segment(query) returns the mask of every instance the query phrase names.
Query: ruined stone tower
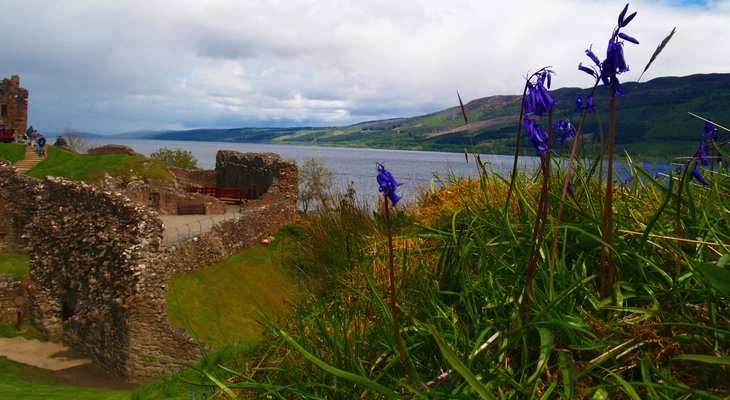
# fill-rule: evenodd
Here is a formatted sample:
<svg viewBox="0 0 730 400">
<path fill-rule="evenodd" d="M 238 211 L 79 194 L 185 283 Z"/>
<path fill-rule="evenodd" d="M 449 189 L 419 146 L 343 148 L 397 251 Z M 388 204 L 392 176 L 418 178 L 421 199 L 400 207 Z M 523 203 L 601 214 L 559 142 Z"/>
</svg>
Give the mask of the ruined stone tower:
<svg viewBox="0 0 730 400">
<path fill-rule="evenodd" d="M 21 136 L 26 132 L 27 126 L 28 90 L 20 87 L 20 79 L 18 75 L 14 75 L 9 78 L 0 80 L 0 127 L 4 127 L 15 130 L 16 137 Z"/>
</svg>

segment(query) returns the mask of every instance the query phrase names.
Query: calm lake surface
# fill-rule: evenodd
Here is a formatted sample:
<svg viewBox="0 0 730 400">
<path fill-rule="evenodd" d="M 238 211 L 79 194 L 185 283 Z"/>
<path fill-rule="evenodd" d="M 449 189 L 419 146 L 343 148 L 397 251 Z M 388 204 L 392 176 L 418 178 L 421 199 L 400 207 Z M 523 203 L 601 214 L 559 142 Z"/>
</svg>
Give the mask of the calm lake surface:
<svg viewBox="0 0 730 400">
<path fill-rule="evenodd" d="M 216 142 L 175 141 L 165 140 L 129 140 L 111 138 L 89 140 L 92 147 L 110 143 L 125 145 L 146 156 L 161 147 L 188 149 L 197 159 L 201 169 L 215 169 L 215 157 L 218 150 L 231 150 L 243 152 L 272 152 L 294 160 L 301 166 L 305 160 L 312 158 L 323 159 L 328 168 L 335 173 L 335 189 L 342 192 L 351 181 L 359 196 L 372 200 L 379 193 L 375 177 L 377 173 L 377 163 L 382 163 L 402 185 L 397 192 L 407 201 L 416 199 L 419 185 L 428 188 L 433 180 L 438 185 L 435 175 L 444 178 L 451 174 L 457 177 L 475 177 L 479 175 L 472 156 L 467 164 L 464 154 L 457 153 L 330 147 Z M 481 155 L 482 161 L 491 166 L 492 170 L 504 176 L 508 175 L 512 167 L 513 157 L 500 155 Z M 532 157 L 521 157 L 521 168 L 534 168 L 537 164 L 537 159 Z"/>
</svg>

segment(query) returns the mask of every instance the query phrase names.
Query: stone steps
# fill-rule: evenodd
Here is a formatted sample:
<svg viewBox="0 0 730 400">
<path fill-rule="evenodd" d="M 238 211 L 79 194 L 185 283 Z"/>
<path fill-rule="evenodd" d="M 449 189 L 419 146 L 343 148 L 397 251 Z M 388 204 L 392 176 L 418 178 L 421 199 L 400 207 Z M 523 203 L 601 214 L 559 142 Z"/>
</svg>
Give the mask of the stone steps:
<svg viewBox="0 0 730 400">
<path fill-rule="evenodd" d="M 35 146 L 27 146 L 26 150 L 25 159 L 18 161 L 15 165 L 16 169 L 21 173 L 25 173 L 33 167 L 38 163 L 44 158 L 37 155 L 35 151 Z"/>
</svg>

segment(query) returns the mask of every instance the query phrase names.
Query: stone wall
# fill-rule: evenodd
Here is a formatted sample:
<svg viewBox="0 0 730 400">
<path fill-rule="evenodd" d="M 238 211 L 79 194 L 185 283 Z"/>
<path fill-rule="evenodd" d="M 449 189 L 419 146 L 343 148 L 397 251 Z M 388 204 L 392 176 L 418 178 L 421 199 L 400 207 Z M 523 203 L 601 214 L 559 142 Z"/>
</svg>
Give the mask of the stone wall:
<svg viewBox="0 0 730 400">
<path fill-rule="evenodd" d="M 243 193 L 247 194 L 249 199 L 259 199 L 265 197 L 275 202 L 281 199 L 293 200 L 296 208 L 296 201 L 298 173 L 296 162 L 288 159 L 283 159 L 276 153 L 242 153 L 234 151 L 222 150 L 217 153 L 216 158 L 217 186 L 229 188 L 240 188 Z"/>
<path fill-rule="evenodd" d="M 16 308 L 19 304 L 23 306 L 23 322 L 29 322 L 28 316 L 30 311 L 29 307 L 25 304 L 27 287 L 29 279 L 26 277 L 16 277 L 6 274 L 0 274 L 0 322 L 11 323 L 15 324 L 17 320 Z"/>
<path fill-rule="evenodd" d="M 26 133 L 27 125 L 28 90 L 20 87 L 20 79 L 18 75 L 14 75 L 9 78 L 0 80 L 0 126 L 4 126 L 15 130 L 16 141 Z"/>
<path fill-rule="evenodd" d="M 215 170 L 192 170 L 174 167 L 167 167 L 176 179 L 180 186 L 212 187 L 217 185 L 217 174 Z"/>
<path fill-rule="evenodd" d="M 162 249 L 162 226 L 155 213 L 135 204 L 124 196 L 95 189 L 85 184 L 48 177 L 44 183 L 43 206 L 36 214 L 28 230 L 30 243 L 29 302 L 34 311 L 34 324 L 52 340 L 61 340 L 89 357 L 104 368 L 130 382 L 145 382 L 180 367 L 147 357 L 156 356 L 175 359 L 182 362 L 194 362 L 200 355 L 198 346 L 186 336 L 174 330 L 167 321 L 166 300 L 168 275 Z"/>
<path fill-rule="evenodd" d="M 230 256 L 239 251 L 256 243 L 261 239 L 275 233 L 283 226 L 297 221 L 299 217 L 296 209 L 292 209 L 288 201 L 284 200 L 278 202 L 245 209 L 237 219 L 222 222 L 214 227 L 212 231 L 196 238 L 178 243 L 166 249 L 167 271 L 170 276 L 199 269 L 213 264 Z"/>
<path fill-rule="evenodd" d="M 221 214 L 226 212 L 225 204 L 212 196 L 198 193 L 186 193 L 180 190 L 168 183 L 160 182 L 153 182 L 131 181 L 121 192 L 137 204 L 146 206 L 156 211 L 161 214 L 169 215 L 177 214 L 178 205 L 200 204 L 205 205 L 205 214 Z"/>
<path fill-rule="evenodd" d="M 42 205 L 40 196 L 41 188 L 41 182 L 36 179 L 20 174 L 10 163 L 0 159 L 0 251 L 6 252 L 27 253 L 27 238 L 24 234 L 25 228 L 31 220 L 37 208 Z"/>
<path fill-rule="evenodd" d="M 259 199 L 250 202 L 237 219 L 224 221 L 202 236 L 164 248 L 161 221 L 150 207 L 136 203 L 121 191 L 96 188 L 83 183 L 48 177 L 43 181 L 25 177 L 9 164 L 0 162 L 0 215 L 8 224 L 0 243 L 8 251 L 26 250 L 30 257 L 26 309 L 35 325 L 52 340 L 64 342 L 89 357 L 110 372 L 130 382 L 140 383 L 152 380 L 180 368 L 180 364 L 165 363 L 159 359 L 173 359 L 180 363 L 192 363 L 201 356 L 199 346 L 182 329 L 173 329 L 167 319 L 167 281 L 172 275 L 209 266 L 275 232 L 282 226 L 298 219 L 296 204 L 296 163 L 272 155 L 228 154 L 219 169 L 241 184 L 250 170 L 236 170 L 254 165 L 257 171 L 267 171 L 271 184 Z M 12 296 L 9 290 L 0 292 L 0 298 Z M 20 289 L 17 283 L 7 283 L 6 288 L 14 284 L 15 293 Z M 141 188 L 142 197 L 153 194 Z M 8 300 L 0 300 L 0 307 L 5 307 Z M 272 165 L 260 164 L 264 159 Z"/>
</svg>

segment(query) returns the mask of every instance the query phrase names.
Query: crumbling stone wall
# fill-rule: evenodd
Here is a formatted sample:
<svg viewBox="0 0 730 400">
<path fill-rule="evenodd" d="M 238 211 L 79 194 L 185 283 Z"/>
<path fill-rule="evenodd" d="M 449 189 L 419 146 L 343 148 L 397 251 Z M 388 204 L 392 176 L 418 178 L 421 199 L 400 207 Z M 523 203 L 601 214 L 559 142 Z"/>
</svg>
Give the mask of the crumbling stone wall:
<svg viewBox="0 0 730 400">
<path fill-rule="evenodd" d="M 162 226 L 155 213 L 132 202 L 124 196 L 95 189 L 83 183 L 71 182 L 56 178 L 47 178 L 44 184 L 43 207 L 38 210 L 28 230 L 30 238 L 30 271 L 29 300 L 34 311 L 34 324 L 53 340 L 61 340 L 83 353 L 109 371 L 131 382 L 144 382 L 179 368 L 147 356 L 158 356 L 186 362 L 195 361 L 200 355 L 197 345 L 189 338 L 174 330 L 168 323 L 165 302 L 167 291 L 166 279 L 167 275 L 162 249 Z"/>
<path fill-rule="evenodd" d="M 261 199 L 265 198 L 272 202 L 282 199 L 291 200 L 296 208 L 297 180 L 297 167 L 295 161 L 281 158 L 277 153 L 243 153 L 226 150 L 222 150 L 217 152 L 216 159 L 217 186 L 231 188 L 240 188 L 243 193 L 247 194 L 249 199 Z"/>
<path fill-rule="evenodd" d="M 215 170 L 193 170 L 175 167 L 167 167 L 181 186 L 212 187 L 217 185 L 217 174 Z"/>
<path fill-rule="evenodd" d="M 161 214 L 177 214 L 178 205 L 201 204 L 205 206 L 205 214 L 221 214 L 226 212 L 225 204 L 212 196 L 196 193 L 185 193 L 167 182 L 152 182 L 132 181 L 121 192 L 137 204 L 145 205 Z"/>
<path fill-rule="evenodd" d="M 23 308 L 23 322 L 28 322 L 28 317 L 30 310 L 25 303 L 27 287 L 29 279 L 26 277 L 16 277 L 6 274 L 0 274 L 0 322 L 11 323 L 15 324 L 17 320 L 16 307 L 21 304 Z"/>
<path fill-rule="evenodd" d="M 41 200 L 40 193 L 42 184 L 38 180 L 21 174 L 8 162 L 0 159 L 0 222 L 0 251 L 27 254 L 27 238 L 24 234 L 26 225 L 30 222 Z"/>
<path fill-rule="evenodd" d="M 296 204 L 296 163 L 267 156 L 272 166 L 260 166 L 260 170 L 271 171 L 271 185 L 261 197 L 246 206 L 238 219 L 221 223 L 204 236 L 163 248 L 161 221 L 149 207 L 135 203 L 120 191 L 98 189 L 85 184 L 51 177 L 41 181 L 24 176 L 8 163 L 0 163 L 0 196 L 5 206 L 0 205 L 0 216 L 12 223 L 4 242 L 20 244 L 30 255 L 30 271 L 27 286 L 28 308 L 35 325 L 53 340 L 61 340 L 83 353 L 109 371 L 130 382 L 140 383 L 152 380 L 179 368 L 179 364 L 166 363 L 150 356 L 187 363 L 199 360 L 200 351 L 196 343 L 182 330 L 172 328 L 167 319 L 167 280 L 175 274 L 209 266 L 275 232 L 282 226 L 298 219 Z M 220 168 L 233 176 L 244 176 L 246 172 L 239 171 L 246 163 L 229 162 Z M 231 155 L 229 160 L 239 160 L 257 156 Z"/>
<path fill-rule="evenodd" d="M 191 240 L 184 241 L 171 246 L 166 249 L 167 270 L 170 276 L 199 269 L 213 264 L 230 256 L 243 249 L 251 246 L 263 238 L 277 232 L 279 228 L 298 220 L 299 216 L 296 209 L 292 209 L 287 200 L 245 209 L 236 220 L 230 220 L 222 222 L 214 227 L 212 231 Z"/>
<path fill-rule="evenodd" d="M 18 75 L 12 75 L 9 79 L 7 78 L 0 80 L 0 127 L 4 126 L 15 130 L 16 141 L 26 133 L 27 125 L 28 90 L 20 87 L 20 79 Z"/>
</svg>

